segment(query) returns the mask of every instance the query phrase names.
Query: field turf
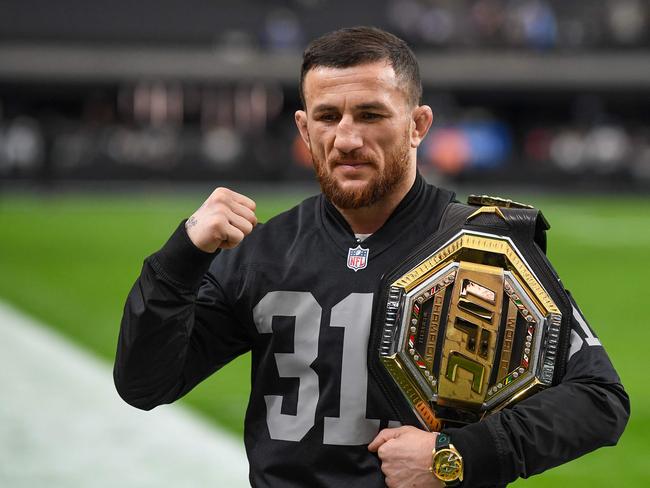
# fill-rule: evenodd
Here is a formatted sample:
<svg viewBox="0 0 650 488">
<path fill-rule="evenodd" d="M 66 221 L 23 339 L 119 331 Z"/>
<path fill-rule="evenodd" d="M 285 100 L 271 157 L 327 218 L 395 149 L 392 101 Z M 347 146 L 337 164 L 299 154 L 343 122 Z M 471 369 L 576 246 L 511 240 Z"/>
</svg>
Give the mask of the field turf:
<svg viewBox="0 0 650 488">
<path fill-rule="evenodd" d="M 158 249 L 182 218 L 190 214 L 202 201 L 202 195 L 134 194 L 124 195 L 94 195 L 68 194 L 55 196 L 10 194 L 0 197 L 0 298 L 10 302 L 59 331 L 83 347 L 112 362 L 124 299 L 140 269 L 143 258 Z M 645 351 L 650 341 L 647 309 L 650 291 L 647 275 L 650 271 L 650 197 L 548 197 L 518 195 L 520 200 L 531 202 L 542 208 L 552 226 L 549 236 L 549 256 L 608 351 L 632 400 L 632 418 L 618 447 L 602 449 L 578 460 L 516 485 L 534 487 L 566 486 L 591 488 L 610 486 L 640 487 L 650 485 L 650 464 L 646 460 L 650 427 L 650 392 L 644 385 Z M 182 401 L 237 434 L 241 434 L 248 393 L 249 358 L 245 355 L 199 386 Z M 298 195 L 274 196 L 260 193 L 252 196 L 257 199 L 259 219 L 263 221 L 300 200 Z"/>
</svg>

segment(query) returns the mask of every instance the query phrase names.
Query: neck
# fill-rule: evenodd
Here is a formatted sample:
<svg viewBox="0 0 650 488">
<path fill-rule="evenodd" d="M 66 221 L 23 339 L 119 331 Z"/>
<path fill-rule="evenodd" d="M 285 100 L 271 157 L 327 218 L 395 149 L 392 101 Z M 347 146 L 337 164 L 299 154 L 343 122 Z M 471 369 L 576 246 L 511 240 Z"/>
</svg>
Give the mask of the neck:
<svg viewBox="0 0 650 488">
<path fill-rule="evenodd" d="M 374 204 L 370 206 L 352 209 L 345 209 L 336 207 L 348 223 L 355 234 L 372 234 L 381 228 L 388 219 L 411 188 L 415 181 L 416 173 L 414 164 L 403 181 L 391 192 Z"/>
</svg>

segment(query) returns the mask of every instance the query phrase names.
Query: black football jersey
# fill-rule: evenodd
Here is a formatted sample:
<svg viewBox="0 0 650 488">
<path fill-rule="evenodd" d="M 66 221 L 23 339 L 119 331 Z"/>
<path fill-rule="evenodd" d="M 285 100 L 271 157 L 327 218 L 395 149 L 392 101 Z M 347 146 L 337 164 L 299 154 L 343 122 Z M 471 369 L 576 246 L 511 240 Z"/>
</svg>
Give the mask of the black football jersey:
<svg viewBox="0 0 650 488">
<path fill-rule="evenodd" d="M 438 229 L 445 208 L 455 198 L 452 192 L 430 186 L 420 176 L 385 225 L 360 243 L 343 217 L 323 195 L 309 198 L 296 207 L 255 228 L 236 249 L 209 254 L 194 247 L 181 224 L 162 249 L 145 260 L 143 270 L 126 302 L 115 367 L 115 381 L 121 396 L 132 405 L 146 409 L 176 400 L 232 359 L 250 350 L 252 354 L 251 394 L 245 420 L 245 443 L 250 465 L 250 483 L 256 487 L 385 487 L 378 458 L 366 447 L 382 428 L 400 425 L 367 368 L 368 340 L 380 278 Z M 606 443 L 615 442 L 627 419 L 628 399 L 598 340 L 576 309 L 575 330 L 566 382 L 534 396 L 535 401 L 493 416 L 497 419 L 449 431 L 466 462 L 466 486 L 495 486 L 545 469 Z M 569 420 L 554 425 L 568 401 L 577 404 L 580 417 L 568 415 Z M 591 425 L 606 418 L 614 426 L 605 433 L 592 431 Z M 567 425 L 572 436 L 553 428 Z"/>
</svg>

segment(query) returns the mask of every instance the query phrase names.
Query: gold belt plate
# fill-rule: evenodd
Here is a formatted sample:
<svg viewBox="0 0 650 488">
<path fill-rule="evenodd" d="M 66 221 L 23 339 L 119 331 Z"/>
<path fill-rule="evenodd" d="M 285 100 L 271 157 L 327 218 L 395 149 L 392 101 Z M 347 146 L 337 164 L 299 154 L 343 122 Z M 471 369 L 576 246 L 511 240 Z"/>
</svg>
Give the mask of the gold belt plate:
<svg viewBox="0 0 650 488">
<path fill-rule="evenodd" d="M 562 315 L 559 309 L 510 238 L 461 230 L 457 236 L 396 280 L 390 286 L 379 358 L 424 426 L 430 430 L 440 430 L 444 421 L 471 422 L 515 402 L 552 382 Z"/>
</svg>

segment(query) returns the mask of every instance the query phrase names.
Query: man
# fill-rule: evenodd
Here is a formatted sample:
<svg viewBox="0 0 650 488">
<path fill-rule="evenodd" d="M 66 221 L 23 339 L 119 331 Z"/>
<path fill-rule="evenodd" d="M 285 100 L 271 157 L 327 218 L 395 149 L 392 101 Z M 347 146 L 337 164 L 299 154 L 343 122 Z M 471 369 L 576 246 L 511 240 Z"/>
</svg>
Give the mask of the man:
<svg viewBox="0 0 650 488">
<path fill-rule="evenodd" d="M 432 124 L 432 110 L 420 104 L 421 88 L 417 62 L 403 40 L 374 28 L 351 28 L 330 33 L 311 43 L 304 53 L 300 84 L 303 109 L 294 114 L 298 129 L 311 154 L 323 193 L 258 226 L 252 199 L 219 187 L 158 252 L 145 260 L 142 273 L 127 300 L 117 352 L 114 378 L 120 395 L 133 406 L 146 409 L 174 401 L 239 354 L 252 351 L 251 397 L 245 420 L 245 442 L 250 464 L 250 484 L 259 487 L 408 486 L 435 487 L 443 484 L 429 472 L 437 434 L 396 423 L 397 418 L 367 368 L 367 351 L 372 312 L 381 275 L 394 267 L 418 245 L 421 238 L 437 232 L 444 209 L 455 199 L 453 193 L 426 184 L 416 171 L 416 151 Z M 542 471 L 601 446 L 617 443 L 630 411 L 627 397 L 601 345 L 576 310 L 571 355 L 563 383 L 475 424 L 446 431 L 464 459 L 464 486 L 496 486 Z"/>
</svg>

